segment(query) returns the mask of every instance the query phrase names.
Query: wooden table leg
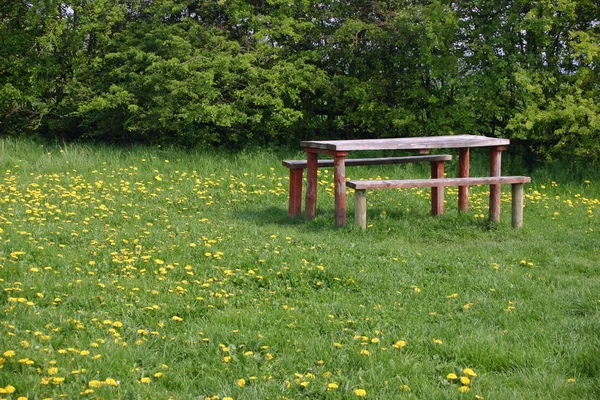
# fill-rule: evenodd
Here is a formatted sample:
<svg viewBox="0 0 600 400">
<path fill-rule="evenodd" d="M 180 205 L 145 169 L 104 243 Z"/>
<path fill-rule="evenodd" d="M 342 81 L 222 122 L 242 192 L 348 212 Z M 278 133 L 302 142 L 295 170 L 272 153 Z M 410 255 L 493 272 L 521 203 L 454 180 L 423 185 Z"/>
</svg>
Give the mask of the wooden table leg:
<svg viewBox="0 0 600 400">
<path fill-rule="evenodd" d="M 459 177 L 464 178 L 469 177 L 470 171 L 470 148 L 459 148 Z M 468 195 L 469 191 L 469 186 L 459 186 L 458 204 L 459 212 L 464 212 L 468 211 L 469 205 Z"/>
<path fill-rule="evenodd" d="M 336 226 L 344 226 L 346 223 L 346 195 L 345 158 L 348 153 L 346 152 L 333 152 L 334 162 L 334 178 L 335 212 L 335 220 Z"/>
<path fill-rule="evenodd" d="M 431 197 L 432 205 L 431 212 L 433 216 L 444 214 L 444 187 L 431 187 Z M 431 178 L 433 179 L 444 178 L 444 161 L 438 161 L 436 162 L 431 162 Z"/>
<path fill-rule="evenodd" d="M 490 185 L 490 193 L 489 206 L 490 220 L 495 223 L 498 223 L 500 221 L 501 199 L 501 185 Z M 490 176 L 501 176 L 501 154 L 505 147 L 503 146 L 498 146 L 491 149 L 490 154 Z"/>
<path fill-rule="evenodd" d="M 305 219 L 310 220 L 314 218 L 316 214 L 317 190 L 317 179 L 318 157 L 318 153 L 305 149 L 307 153 L 307 184 L 305 200 Z"/>
</svg>

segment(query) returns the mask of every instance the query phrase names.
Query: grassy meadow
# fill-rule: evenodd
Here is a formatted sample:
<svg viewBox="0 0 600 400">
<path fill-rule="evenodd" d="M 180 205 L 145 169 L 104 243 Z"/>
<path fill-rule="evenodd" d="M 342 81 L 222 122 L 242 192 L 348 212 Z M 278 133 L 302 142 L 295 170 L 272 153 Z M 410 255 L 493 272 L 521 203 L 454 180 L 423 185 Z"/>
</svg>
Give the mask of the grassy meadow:
<svg viewBox="0 0 600 400">
<path fill-rule="evenodd" d="M 278 154 L 264 150 L 238 153 L 202 153 L 146 147 L 128 149 L 81 145 L 45 146 L 28 141 L 4 139 L 0 147 L 0 399 L 120 398 L 125 399 L 516 399 L 600 399 L 600 174 L 597 170 L 566 170 L 548 166 L 531 172 L 533 183 L 526 186 L 524 229 L 511 229 L 510 186 L 503 187 L 502 222 L 492 226 L 487 222 L 488 187 L 471 187 L 469 213 L 457 214 L 457 188 L 446 189 L 446 215 L 430 217 L 429 190 L 381 190 L 367 195 L 369 228 L 364 232 L 353 226 L 352 193 L 348 196 L 348 227 L 336 228 L 333 222 L 333 170 L 320 170 L 317 218 L 312 221 L 287 218 L 288 170 L 281 166 L 282 157 L 301 158 L 301 153 Z M 347 168 L 348 178 L 428 177 L 428 164 Z M 473 175 L 486 172 L 487 152 L 472 151 Z M 505 174 L 529 174 L 506 157 Z M 447 167 L 448 175 L 456 175 L 455 159 Z"/>
</svg>

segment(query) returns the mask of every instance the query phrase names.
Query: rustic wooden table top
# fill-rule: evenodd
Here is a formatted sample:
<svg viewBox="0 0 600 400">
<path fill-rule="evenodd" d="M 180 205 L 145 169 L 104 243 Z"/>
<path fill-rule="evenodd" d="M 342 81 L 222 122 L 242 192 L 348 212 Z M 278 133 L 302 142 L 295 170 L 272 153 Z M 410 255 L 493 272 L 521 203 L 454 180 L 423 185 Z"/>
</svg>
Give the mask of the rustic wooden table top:
<svg viewBox="0 0 600 400">
<path fill-rule="evenodd" d="M 507 139 L 496 138 L 474 135 L 453 135 L 450 136 L 414 137 L 396 138 L 370 139 L 317 141 L 302 141 L 300 146 L 306 149 L 315 149 L 333 151 L 341 151 L 380 150 L 415 150 L 445 148 L 462 148 L 479 147 L 506 146 L 511 142 Z"/>
</svg>

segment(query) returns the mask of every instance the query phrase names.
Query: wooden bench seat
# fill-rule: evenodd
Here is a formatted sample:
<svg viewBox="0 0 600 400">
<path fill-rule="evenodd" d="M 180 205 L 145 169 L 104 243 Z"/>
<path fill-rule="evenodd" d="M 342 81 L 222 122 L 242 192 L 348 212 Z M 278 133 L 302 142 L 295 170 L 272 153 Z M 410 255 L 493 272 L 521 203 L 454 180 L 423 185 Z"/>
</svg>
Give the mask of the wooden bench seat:
<svg viewBox="0 0 600 400">
<path fill-rule="evenodd" d="M 425 187 L 438 188 L 443 194 L 443 188 L 447 186 L 499 185 L 504 184 L 512 184 L 512 225 L 516 228 L 522 228 L 523 220 L 524 183 L 530 183 L 532 178 L 524 176 L 500 176 L 496 177 L 441 178 L 429 179 L 385 180 L 352 180 L 346 181 L 346 186 L 355 189 L 355 223 L 366 230 L 366 191 L 371 190 L 391 188 L 408 188 Z M 500 205 L 499 200 L 490 195 L 490 219 L 494 222 L 499 222 L 500 218 Z"/>
<path fill-rule="evenodd" d="M 432 178 L 439 178 L 444 176 L 444 162 L 452 159 L 452 155 L 421 155 L 417 156 L 394 157 L 376 158 L 346 159 L 345 166 L 359 166 L 399 164 L 429 162 L 431 165 L 431 170 Z M 282 165 L 290 170 L 289 210 L 289 215 L 293 218 L 301 213 L 302 191 L 303 172 L 307 167 L 307 160 L 283 160 Z M 318 162 L 318 168 L 334 167 L 334 160 L 330 159 L 320 159 Z"/>
</svg>

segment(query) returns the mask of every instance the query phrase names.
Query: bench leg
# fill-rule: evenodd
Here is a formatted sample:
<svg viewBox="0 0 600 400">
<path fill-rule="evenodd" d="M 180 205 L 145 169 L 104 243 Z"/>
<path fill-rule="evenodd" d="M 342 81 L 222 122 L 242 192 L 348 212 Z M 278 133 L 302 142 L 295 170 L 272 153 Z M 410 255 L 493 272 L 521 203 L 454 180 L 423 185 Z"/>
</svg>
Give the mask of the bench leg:
<svg viewBox="0 0 600 400">
<path fill-rule="evenodd" d="M 464 178 L 469 177 L 470 173 L 470 148 L 459 148 L 459 177 Z M 458 206 L 459 212 L 467 212 L 469 208 L 469 186 L 459 186 L 458 201 Z"/>
<path fill-rule="evenodd" d="M 366 190 L 357 189 L 359 190 L 355 190 L 354 202 L 355 212 L 355 224 L 359 226 L 364 230 L 366 230 Z"/>
<path fill-rule="evenodd" d="M 290 176 L 289 199 L 289 215 L 291 219 L 301 214 L 302 192 L 302 185 L 303 171 L 302 167 L 297 169 L 290 169 Z"/>
<path fill-rule="evenodd" d="M 513 228 L 521 229 L 523 225 L 523 219 L 524 197 L 524 184 L 512 184 L 512 224 Z"/>
<path fill-rule="evenodd" d="M 316 214 L 317 192 L 317 178 L 318 158 L 318 154 L 305 149 L 307 153 L 307 186 L 305 198 L 305 216 L 306 220 L 310 220 L 314 219 Z"/>
<path fill-rule="evenodd" d="M 443 186 L 439 187 L 431 187 L 431 195 L 432 205 L 431 212 L 433 216 L 444 214 L 444 192 L 445 190 Z M 433 179 L 444 178 L 444 161 L 439 161 L 437 162 L 431 162 L 431 178 Z"/>
</svg>

